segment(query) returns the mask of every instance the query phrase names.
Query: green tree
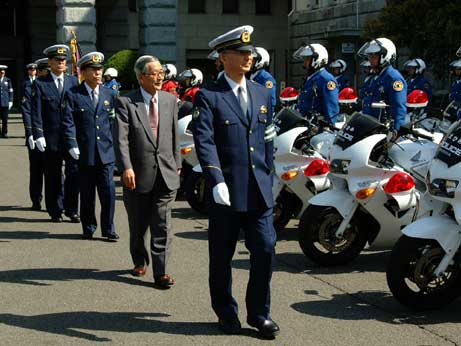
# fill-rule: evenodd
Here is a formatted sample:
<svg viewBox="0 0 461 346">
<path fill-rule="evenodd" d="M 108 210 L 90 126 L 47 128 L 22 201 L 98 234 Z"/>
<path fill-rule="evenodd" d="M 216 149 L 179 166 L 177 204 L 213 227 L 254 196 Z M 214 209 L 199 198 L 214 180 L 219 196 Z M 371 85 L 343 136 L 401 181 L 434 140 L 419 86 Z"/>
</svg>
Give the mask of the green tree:
<svg viewBox="0 0 461 346">
<path fill-rule="evenodd" d="M 408 47 L 411 53 L 411 57 L 420 57 L 424 59 L 438 79 L 447 75 L 448 64 L 456 58 L 455 53 L 457 49 L 461 44 L 461 1 L 455 0 L 434 1 L 430 0 L 393 0 L 387 2 L 387 6 L 383 9 L 378 17 L 366 23 L 364 34 L 365 39 L 381 37 L 389 37 L 399 47 Z"/>
<path fill-rule="evenodd" d="M 121 92 L 129 90 L 136 88 L 138 84 L 133 68 L 136 61 L 139 56 L 138 52 L 134 50 L 121 50 L 110 57 L 105 65 L 105 69 L 112 67 L 118 70 L 118 76 L 117 81 L 121 84 L 122 88 Z"/>
</svg>

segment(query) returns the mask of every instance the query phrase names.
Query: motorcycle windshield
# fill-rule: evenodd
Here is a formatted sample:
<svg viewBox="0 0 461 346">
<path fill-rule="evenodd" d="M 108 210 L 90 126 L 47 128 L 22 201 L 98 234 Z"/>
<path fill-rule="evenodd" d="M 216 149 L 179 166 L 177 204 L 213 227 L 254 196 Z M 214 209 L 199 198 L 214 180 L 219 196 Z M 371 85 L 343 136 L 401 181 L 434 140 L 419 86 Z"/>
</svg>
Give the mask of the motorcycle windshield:
<svg viewBox="0 0 461 346">
<path fill-rule="evenodd" d="M 461 160 L 461 121 L 454 124 L 449 133 L 445 136 L 443 140 L 440 144 L 438 148 L 436 153 L 435 158 L 440 160 L 447 164 L 449 168 L 450 167 L 460 162 Z"/>
<path fill-rule="evenodd" d="M 338 133 L 335 139 L 333 144 L 340 146 L 343 150 L 349 147 L 363 139 L 370 136 L 375 134 L 386 133 L 388 131 L 386 126 L 373 117 L 359 112 L 355 112 L 349 120 Z"/>
<path fill-rule="evenodd" d="M 444 120 L 446 120 L 450 122 L 450 123 L 454 123 L 458 118 L 458 114 L 460 113 L 461 109 L 461 103 L 456 101 L 452 101 L 446 108 L 443 113 Z"/>
<path fill-rule="evenodd" d="M 181 119 L 186 116 L 192 114 L 193 104 L 192 102 L 186 101 L 182 101 L 179 107 L 178 112 L 178 120 Z"/>
<path fill-rule="evenodd" d="M 283 108 L 276 114 L 274 118 L 274 122 L 276 130 L 277 135 L 280 135 L 294 128 L 299 127 L 307 127 L 309 124 L 307 120 L 297 111 L 289 108 Z"/>
</svg>

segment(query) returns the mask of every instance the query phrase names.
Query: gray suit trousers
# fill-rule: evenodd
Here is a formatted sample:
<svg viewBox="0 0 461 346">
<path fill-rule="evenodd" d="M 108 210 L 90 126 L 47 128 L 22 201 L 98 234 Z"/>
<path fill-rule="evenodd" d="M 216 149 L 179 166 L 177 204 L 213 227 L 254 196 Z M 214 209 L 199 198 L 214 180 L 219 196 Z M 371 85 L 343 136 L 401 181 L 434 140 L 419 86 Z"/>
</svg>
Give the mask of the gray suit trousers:
<svg viewBox="0 0 461 346">
<path fill-rule="evenodd" d="M 158 276 L 167 274 L 167 263 L 171 248 L 172 235 L 171 224 L 171 206 L 175 199 L 176 194 L 176 190 L 170 190 L 167 186 L 159 170 L 157 170 L 154 187 L 150 192 L 144 193 L 135 192 L 124 188 L 123 193 L 123 198 L 128 217 L 130 234 L 130 251 L 134 265 L 149 265 L 149 256 L 145 244 L 146 232 L 149 227 L 151 237 L 150 246 L 154 276 Z"/>
</svg>

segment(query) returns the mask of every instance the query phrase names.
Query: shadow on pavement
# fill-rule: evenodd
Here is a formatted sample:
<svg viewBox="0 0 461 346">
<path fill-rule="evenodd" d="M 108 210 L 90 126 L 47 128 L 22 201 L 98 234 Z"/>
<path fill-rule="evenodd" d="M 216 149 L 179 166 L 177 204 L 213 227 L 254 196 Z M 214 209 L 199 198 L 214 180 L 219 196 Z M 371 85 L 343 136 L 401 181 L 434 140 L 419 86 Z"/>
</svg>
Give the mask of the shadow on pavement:
<svg viewBox="0 0 461 346">
<path fill-rule="evenodd" d="M 0 205 L 0 212 L 5 211 L 24 211 L 31 212 L 33 211 L 32 208 L 28 207 L 21 206 L 17 205 L 14 206 L 10 205 Z M 47 211 L 43 210 L 41 211 L 45 212 Z"/>
<path fill-rule="evenodd" d="M 175 236 L 186 239 L 201 240 L 208 240 L 208 233 L 206 229 L 202 229 L 204 230 L 197 231 L 193 231 L 179 232 L 175 233 Z"/>
<path fill-rule="evenodd" d="M 105 281 L 116 282 L 152 288 L 153 286 L 152 282 L 143 281 L 139 279 L 131 277 L 131 270 L 122 270 L 100 271 L 96 269 L 57 268 L 39 268 L 35 269 L 23 269 L 7 271 L 0 271 L 0 285 L 2 282 L 37 286 L 50 286 L 50 283 L 45 283 L 42 281 L 64 281 L 87 280 Z"/>
<path fill-rule="evenodd" d="M 414 312 L 399 304 L 389 292 L 379 291 L 361 291 L 354 293 L 335 294 L 331 297 L 324 297 L 319 295 L 317 291 L 304 291 L 313 298 L 308 301 L 291 304 L 291 307 L 298 312 L 314 316 L 324 317 L 332 319 L 347 320 L 376 320 L 391 324 L 396 324 L 409 323 L 417 325 L 438 324 L 450 322 L 455 323 L 461 322 L 461 317 L 459 314 L 461 307 L 460 300 L 456 301 L 443 309 L 434 311 L 418 312 Z"/>
<path fill-rule="evenodd" d="M 49 239 L 57 239 L 61 240 L 78 239 L 82 239 L 82 234 L 53 234 L 48 232 L 38 231 L 0 231 L 0 239 L 13 239 L 26 240 Z"/>
<path fill-rule="evenodd" d="M 206 215 L 202 215 L 195 211 L 191 208 L 173 208 L 172 211 L 172 217 L 180 219 L 197 220 L 202 220 L 207 221 L 207 218 L 208 219 Z"/>
<path fill-rule="evenodd" d="M 127 312 L 103 312 L 77 311 L 49 314 L 27 316 L 11 314 L 0 314 L 0 322 L 7 325 L 49 333 L 78 338 L 96 342 L 100 342 L 111 341 L 112 339 L 105 337 L 100 337 L 96 335 L 98 331 L 122 333 L 160 333 L 195 336 L 196 335 L 218 335 L 222 334 L 217 327 L 215 323 L 203 322 L 172 322 L 157 320 L 155 318 L 169 317 L 169 314 L 159 313 Z"/>
</svg>

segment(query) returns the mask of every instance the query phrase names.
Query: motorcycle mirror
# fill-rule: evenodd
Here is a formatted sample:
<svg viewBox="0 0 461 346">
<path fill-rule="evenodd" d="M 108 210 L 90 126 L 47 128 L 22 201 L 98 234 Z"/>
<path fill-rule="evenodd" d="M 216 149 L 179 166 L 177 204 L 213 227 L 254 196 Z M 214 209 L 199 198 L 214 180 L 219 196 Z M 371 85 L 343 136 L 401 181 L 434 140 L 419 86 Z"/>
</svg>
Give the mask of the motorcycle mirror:
<svg viewBox="0 0 461 346">
<path fill-rule="evenodd" d="M 384 109 L 389 106 L 384 102 L 382 101 L 378 102 L 372 102 L 371 104 L 371 108 L 380 109 Z"/>
</svg>

